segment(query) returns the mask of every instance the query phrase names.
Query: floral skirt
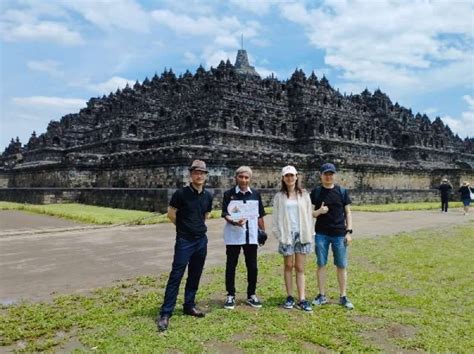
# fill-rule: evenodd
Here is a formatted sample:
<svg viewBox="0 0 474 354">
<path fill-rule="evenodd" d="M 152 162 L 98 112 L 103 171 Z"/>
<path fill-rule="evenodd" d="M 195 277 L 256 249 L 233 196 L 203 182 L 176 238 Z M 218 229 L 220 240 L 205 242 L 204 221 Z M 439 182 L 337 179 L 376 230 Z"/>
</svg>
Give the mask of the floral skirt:
<svg viewBox="0 0 474 354">
<path fill-rule="evenodd" d="M 281 255 L 286 256 L 290 256 L 296 253 L 301 254 L 308 254 L 312 252 L 312 250 L 311 243 L 304 243 L 304 244 L 300 242 L 300 236 L 299 232 L 295 232 L 291 232 L 293 243 L 291 244 L 284 244 L 280 242 L 279 244 L 278 251 Z"/>
</svg>

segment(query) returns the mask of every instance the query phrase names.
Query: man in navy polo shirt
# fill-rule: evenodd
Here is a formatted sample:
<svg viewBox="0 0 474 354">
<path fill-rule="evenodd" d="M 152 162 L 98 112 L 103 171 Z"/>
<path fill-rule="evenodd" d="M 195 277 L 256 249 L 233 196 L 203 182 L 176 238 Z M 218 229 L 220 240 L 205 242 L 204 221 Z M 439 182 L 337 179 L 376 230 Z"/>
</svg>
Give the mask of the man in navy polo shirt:
<svg viewBox="0 0 474 354">
<path fill-rule="evenodd" d="M 352 241 L 352 219 L 350 207 L 351 201 L 346 189 L 340 186 L 335 184 L 336 167 L 331 163 L 325 163 L 320 168 L 320 173 L 321 185 L 315 188 L 310 195 L 312 203 L 315 207 L 315 211 L 313 211 L 313 217 L 317 219 L 315 227 L 315 248 L 317 260 L 317 276 L 319 291 L 318 295 L 313 302 L 314 305 L 322 305 L 328 303 L 325 293 L 326 279 L 326 275 L 329 247 L 331 245 L 334 259 L 334 263 L 337 269 L 337 276 L 340 294 L 339 303 L 347 309 L 354 309 L 353 305 L 349 300 L 346 293 L 347 275 L 347 247 Z"/>
<path fill-rule="evenodd" d="M 158 328 L 161 332 L 167 330 L 170 318 L 175 307 L 180 284 L 187 266 L 188 268 L 188 276 L 186 281 L 183 310 L 184 314 L 197 317 L 204 317 L 204 313 L 196 308 L 195 299 L 207 253 L 207 228 L 205 221 L 212 209 L 212 195 L 204 187 L 208 171 L 205 162 L 200 160 L 194 160 L 189 168 L 191 177 L 190 185 L 177 190 L 172 197 L 168 209 L 168 217 L 176 226 L 176 241 L 174 249 L 174 259 L 166 288 L 164 301 L 160 311 L 160 316 L 157 322 Z"/>
<path fill-rule="evenodd" d="M 264 217 L 265 213 L 260 194 L 255 190 L 250 188 L 250 183 L 252 175 L 252 171 L 250 167 L 246 166 L 242 166 L 237 169 L 235 174 L 236 186 L 230 189 L 224 193 L 221 216 L 227 221 L 224 227 L 224 239 L 226 246 L 226 267 L 225 278 L 227 294 L 224 308 L 229 309 L 234 309 L 235 305 L 235 274 L 239 256 L 242 248 L 244 254 L 247 271 L 247 304 L 255 308 L 259 308 L 263 306 L 256 295 L 256 289 L 258 270 L 257 261 L 258 239 L 258 230 L 265 230 Z M 243 216 L 239 216 L 239 209 L 245 208 L 250 214 Z"/>
</svg>

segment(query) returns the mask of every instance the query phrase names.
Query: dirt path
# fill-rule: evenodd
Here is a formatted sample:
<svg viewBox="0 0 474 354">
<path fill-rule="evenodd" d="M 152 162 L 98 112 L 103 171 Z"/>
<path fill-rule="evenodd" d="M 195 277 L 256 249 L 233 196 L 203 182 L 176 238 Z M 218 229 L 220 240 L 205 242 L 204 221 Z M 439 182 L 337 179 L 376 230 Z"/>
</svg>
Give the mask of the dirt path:
<svg viewBox="0 0 474 354">
<path fill-rule="evenodd" d="M 94 288 L 111 285 L 114 281 L 131 278 L 141 275 L 154 275 L 170 271 L 174 242 L 174 228 L 172 224 L 163 224 L 148 226 L 127 227 L 87 228 L 77 229 L 77 224 L 62 225 L 62 220 L 19 212 L 8 212 L 0 211 L 0 303 L 5 304 L 13 303 L 23 299 L 35 301 L 50 298 L 55 294 L 85 292 Z M 429 228 L 442 228 L 454 226 L 474 219 L 474 215 L 464 217 L 459 209 L 446 214 L 435 211 L 400 212 L 382 213 L 354 213 L 354 240 L 398 233 L 404 231 L 412 231 Z M 206 267 L 223 264 L 225 259 L 225 252 L 221 236 L 223 220 L 209 220 L 209 245 Z M 277 243 L 270 234 L 270 241 L 262 248 L 260 253 L 275 253 L 277 248 Z M 36 221 L 42 218 L 37 228 L 41 233 L 31 233 Z M 271 229 L 271 215 L 266 218 L 267 229 Z M 67 231 L 61 231 L 64 226 L 74 228 Z M 9 227 L 4 227 L 7 218 Z"/>
</svg>

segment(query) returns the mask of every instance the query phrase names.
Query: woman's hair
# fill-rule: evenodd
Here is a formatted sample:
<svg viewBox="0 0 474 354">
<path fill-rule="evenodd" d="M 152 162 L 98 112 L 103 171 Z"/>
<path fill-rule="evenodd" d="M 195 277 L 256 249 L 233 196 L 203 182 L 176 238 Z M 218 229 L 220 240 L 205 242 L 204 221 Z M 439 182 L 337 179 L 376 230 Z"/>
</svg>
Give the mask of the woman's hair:
<svg viewBox="0 0 474 354">
<path fill-rule="evenodd" d="M 289 199 L 289 193 L 288 189 L 284 180 L 284 176 L 282 176 L 281 181 L 281 187 L 280 191 L 286 195 Z M 300 181 L 298 175 L 296 175 L 297 179 L 296 181 L 295 188 L 296 193 L 302 195 L 302 193 L 303 189 L 301 188 Z"/>
</svg>

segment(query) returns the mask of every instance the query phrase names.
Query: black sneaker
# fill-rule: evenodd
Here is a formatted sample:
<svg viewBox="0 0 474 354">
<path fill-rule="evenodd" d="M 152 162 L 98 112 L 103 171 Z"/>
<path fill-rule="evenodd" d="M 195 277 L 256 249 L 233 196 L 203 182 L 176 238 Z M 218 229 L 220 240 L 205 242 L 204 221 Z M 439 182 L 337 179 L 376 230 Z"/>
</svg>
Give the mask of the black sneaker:
<svg viewBox="0 0 474 354">
<path fill-rule="evenodd" d="M 288 296 L 286 299 L 286 300 L 283 306 L 286 309 L 292 309 L 294 306 L 295 305 L 295 301 L 293 297 L 292 296 Z"/>
<path fill-rule="evenodd" d="M 167 330 L 169 325 L 169 320 L 170 316 L 168 315 L 162 315 L 156 320 L 157 328 L 158 326 L 158 331 L 163 332 Z"/>
<path fill-rule="evenodd" d="M 309 302 L 306 300 L 301 300 L 295 305 L 296 307 L 297 308 L 305 312 L 311 312 L 313 311 L 311 306 Z"/>
<path fill-rule="evenodd" d="M 350 310 L 354 309 L 354 307 L 353 305 L 347 297 L 348 296 L 341 296 L 339 300 L 339 304 Z"/>
<path fill-rule="evenodd" d="M 247 299 L 247 304 L 255 308 L 261 308 L 262 306 L 261 302 L 259 300 L 256 295 L 251 295 L 251 297 Z"/>
<path fill-rule="evenodd" d="M 234 309 L 235 307 L 235 296 L 229 295 L 228 295 L 224 304 L 224 308 L 227 309 Z"/>
</svg>

